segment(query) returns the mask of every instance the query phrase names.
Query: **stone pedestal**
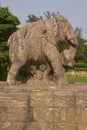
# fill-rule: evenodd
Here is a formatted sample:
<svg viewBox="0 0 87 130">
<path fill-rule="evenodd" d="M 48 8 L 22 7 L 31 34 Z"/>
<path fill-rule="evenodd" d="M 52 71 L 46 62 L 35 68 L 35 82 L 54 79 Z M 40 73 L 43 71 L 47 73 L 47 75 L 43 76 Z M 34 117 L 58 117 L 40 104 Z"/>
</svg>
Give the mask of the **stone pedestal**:
<svg viewBox="0 0 87 130">
<path fill-rule="evenodd" d="M 7 83 L 1 82 L 0 85 L 0 130 L 87 130 L 87 84 L 74 84 L 67 86 L 60 86 L 62 87 L 54 86 L 34 87 L 30 88 L 26 85 L 27 86 L 22 85 L 10 87 L 5 84 Z"/>
</svg>

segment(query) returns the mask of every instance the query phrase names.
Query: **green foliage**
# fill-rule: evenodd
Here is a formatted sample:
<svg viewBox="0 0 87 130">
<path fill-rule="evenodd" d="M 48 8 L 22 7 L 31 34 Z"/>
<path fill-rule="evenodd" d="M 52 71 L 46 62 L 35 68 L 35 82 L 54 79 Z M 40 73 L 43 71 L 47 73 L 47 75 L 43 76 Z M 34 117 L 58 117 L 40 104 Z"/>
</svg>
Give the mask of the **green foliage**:
<svg viewBox="0 0 87 130">
<path fill-rule="evenodd" d="M 73 71 L 71 70 L 78 71 L 83 71 L 87 72 L 87 63 L 74 63 L 73 67 L 69 68 L 68 72 L 69 71 Z"/>
<path fill-rule="evenodd" d="M 78 37 L 78 44 L 79 42 L 78 46 L 75 58 L 75 62 L 78 62 L 87 63 L 87 44 L 85 44 L 87 41 L 87 40 L 84 39 L 80 37 Z"/>
<path fill-rule="evenodd" d="M 7 72 L 8 67 L 10 66 L 10 62 L 8 52 L 8 47 L 6 42 L 2 42 L 4 43 L 0 44 L 0 80 L 6 80 Z"/>
<path fill-rule="evenodd" d="M 17 80 L 23 83 L 27 82 L 28 78 L 27 74 L 22 71 L 21 69 L 19 72 L 18 78 L 17 76 Z"/>
<path fill-rule="evenodd" d="M 13 15 L 13 14 L 9 12 L 9 8 L 7 7 L 0 7 L 0 42 L 3 41 L 7 41 L 8 37 L 15 31 L 17 30 L 17 27 L 16 26 L 20 24 L 20 23 L 17 17 Z"/>
<path fill-rule="evenodd" d="M 83 71 L 87 72 L 87 68 L 75 68 L 72 70 L 77 71 Z"/>
<path fill-rule="evenodd" d="M 87 64 L 85 63 L 76 63 L 72 66 L 75 68 L 87 68 Z"/>
<path fill-rule="evenodd" d="M 72 69 L 76 71 L 87 71 L 87 63 L 76 63 L 74 64 Z"/>
<path fill-rule="evenodd" d="M 82 37 L 82 28 L 80 27 L 76 27 L 75 32 L 78 37 Z"/>
<path fill-rule="evenodd" d="M 58 49 L 60 53 L 61 52 L 66 49 L 68 49 L 68 46 L 66 44 L 62 43 L 58 45 Z"/>
<path fill-rule="evenodd" d="M 75 59 L 75 62 L 78 62 L 87 63 L 87 44 L 85 44 L 87 41 L 86 39 L 82 38 L 82 28 L 80 27 L 76 27 L 75 32 L 77 36 L 78 40 L 78 44 L 79 42 L 78 46 Z"/>
<path fill-rule="evenodd" d="M 42 16 L 38 17 L 33 14 L 28 16 L 28 20 L 26 22 L 28 23 L 29 21 L 29 23 L 41 20 L 43 19 Z"/>
<path fill-rule="evenodd" d="M 43 20 L 44 18 L 41 16 L 38 17 L 33 14 L 32 15 L 28 15 L 28 20 L 25 22 L 29 23 L 28 22 L 30 23 L 36 21 Z M 54 12 L 50 13 L 51 12 L 47 11 L 43 13 L 45 17 L 45 19 L 50 19 L 51 18 L 55 16 L 59 15 L 59 12 L 55 13 Z"/>
</svg>

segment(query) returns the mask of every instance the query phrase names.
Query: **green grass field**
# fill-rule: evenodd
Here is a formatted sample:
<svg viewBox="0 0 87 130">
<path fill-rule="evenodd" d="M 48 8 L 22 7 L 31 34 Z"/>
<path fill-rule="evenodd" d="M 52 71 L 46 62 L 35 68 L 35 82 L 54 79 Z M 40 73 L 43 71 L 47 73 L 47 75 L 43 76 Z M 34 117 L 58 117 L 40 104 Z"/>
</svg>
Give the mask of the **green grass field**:
<svg viewBox="0 0 87 130">
<path fill-rule="evenodd" d="M 87 77 L 74 76 L 68 75 L 67 78 L 68 81 L 71 82 L 87 82 Z"/>
</svg>

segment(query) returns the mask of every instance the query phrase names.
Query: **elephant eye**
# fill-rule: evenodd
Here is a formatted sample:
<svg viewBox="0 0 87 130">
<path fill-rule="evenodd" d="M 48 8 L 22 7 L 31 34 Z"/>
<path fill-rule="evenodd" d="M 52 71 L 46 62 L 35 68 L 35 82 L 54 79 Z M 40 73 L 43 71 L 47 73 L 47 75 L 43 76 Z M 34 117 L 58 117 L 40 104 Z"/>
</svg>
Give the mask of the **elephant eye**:
<svg viewBox="0 0 87 130">
<path fill-rule="evenodd" d="M 43 35 L 47 33 L 47 30 L 43 30 Z"/>
</svg>

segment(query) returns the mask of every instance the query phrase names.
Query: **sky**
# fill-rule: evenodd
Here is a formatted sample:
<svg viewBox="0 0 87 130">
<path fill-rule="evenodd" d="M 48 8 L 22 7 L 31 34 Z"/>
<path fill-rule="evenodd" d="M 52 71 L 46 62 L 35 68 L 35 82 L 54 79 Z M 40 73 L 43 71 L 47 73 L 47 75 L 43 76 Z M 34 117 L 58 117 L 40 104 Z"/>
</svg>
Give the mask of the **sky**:
<svg viewBox="0 0 87 130">
<path fill-rule="evenodd" d="M 77 27 L 77 26 L 82 28 L 82 33 L 83 37 L 87 39 L 87 0 L 0 0 L 1 6 L 8 6 L 10 10 L 10 12 L 14 14 L 14 15 L 18 17 L 21 23 L 20 27 L 21 26 L 24 26 L 26 23 L 26 21 L 28 17 L 28 15 L 33 14 L 37 16 L 44 16 L 43 12 L 49 11 L 50 12 L 59 12 L 60 14 L 65 16 L 71 24 L 74 29 Z"/>
</svg>

